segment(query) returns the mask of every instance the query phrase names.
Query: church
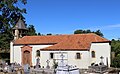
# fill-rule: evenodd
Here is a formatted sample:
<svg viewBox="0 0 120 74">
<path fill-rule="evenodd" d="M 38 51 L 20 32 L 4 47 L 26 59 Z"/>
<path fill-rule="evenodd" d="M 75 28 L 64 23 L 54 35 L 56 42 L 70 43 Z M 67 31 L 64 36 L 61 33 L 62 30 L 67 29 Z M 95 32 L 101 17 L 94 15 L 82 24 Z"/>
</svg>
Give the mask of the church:
<svg viewBox="0 0 120 74">
<path fill-rule="evenodd" d="M 25 34 L 27 30 L 25 27 L 24 23 L 20 20 L 19 20 L 15 27 L 13 29 L 14 36 L 14 40 L 10 42 L 10 61 L 11 63 L 15 63 L 15 62 L 20 64 L 21 65 L 29 64 L 30 66 L 34 66 L 39 63 L 43 68 L 43 66 L 46 67 L 47 65 L 47 63 L 45 62 L 49 61 L 49 64 L 51 68 L 54 64 L 54 62 L 61 62 L 61 60 L 64 60 L 65 63 L 69 65 L 73 65 L 78 67 L 81 69 L 87 69 L 92 63 L 99 64 L 101 61 L 101 59 L 103 63 L 109 67 L 110 67 L 110 58 L 111 48 L 110 41 L 97 35 L 92 33 L 85 34 L 81 34 L 63 35 L 58 35 L 40 36 L 25 36 Z M 62 58 L 61 59 L 61 54 L 63 54 Z M 102 59 L 99 58 L 103 57 L 102 58 Z"/>
</svg>

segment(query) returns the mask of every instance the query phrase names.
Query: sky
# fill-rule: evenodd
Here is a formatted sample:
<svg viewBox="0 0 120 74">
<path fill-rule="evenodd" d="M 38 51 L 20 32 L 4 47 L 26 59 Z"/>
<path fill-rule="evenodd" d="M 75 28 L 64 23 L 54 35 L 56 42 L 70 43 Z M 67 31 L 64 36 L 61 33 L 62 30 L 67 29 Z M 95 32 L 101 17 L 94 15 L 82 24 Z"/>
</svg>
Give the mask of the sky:
<svg viewBox="0 0 120 74">
<path fill-rule="evenodd" d="M 46 34 L 50 33 L 55 34 L 73 34 L 75 30 L 81 29 L 84 30 L 90 29 L 91 31 L 95 31 L 99 29 L 103 33 L 105 38 L 110 39 L 116 39 L 120 38 L 120 0 L 28 0 L 26 5 L 24 6 L 27 10 L 27 14 L 24 14 L 24 15 L 26 19 L 26 23 L 29 25 L 34 25 L 35 28 L 38 34 L 39 31 L 42 34 Z"/>
</svg>

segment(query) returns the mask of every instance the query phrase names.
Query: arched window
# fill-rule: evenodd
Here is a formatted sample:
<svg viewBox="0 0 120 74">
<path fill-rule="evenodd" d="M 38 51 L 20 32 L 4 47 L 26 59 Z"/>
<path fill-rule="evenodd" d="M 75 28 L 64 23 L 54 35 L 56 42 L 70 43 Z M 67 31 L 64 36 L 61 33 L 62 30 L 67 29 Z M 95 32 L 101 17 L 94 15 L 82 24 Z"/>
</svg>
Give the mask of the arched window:
<svg viewBox="0 0 120 74">
<path fill-rule="evenodd" d="M 40 57 L 40 50 L 37 50 L 36 52 L 36 56 L 39 57 Z"/>
<path fill-rule="evenodd" d="M 92 51 L 91 54 L 92 58 L 95 58 L 95 51 Z"/>
<path fill-rule="evenodd" d="M 81 59 L 81 54 L 80 53 L 76 53 L 76 59 Z"/>
</svg>

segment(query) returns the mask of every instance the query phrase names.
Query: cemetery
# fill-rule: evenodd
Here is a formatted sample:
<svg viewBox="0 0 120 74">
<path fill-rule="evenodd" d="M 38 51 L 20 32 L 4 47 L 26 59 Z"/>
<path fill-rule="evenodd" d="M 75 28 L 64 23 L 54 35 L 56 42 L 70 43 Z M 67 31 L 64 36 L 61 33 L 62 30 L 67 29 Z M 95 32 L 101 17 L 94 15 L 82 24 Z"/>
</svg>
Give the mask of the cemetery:
<svg viewBox="0 0 120 74">
<path fill-rule="evenodd" d="M 119 13 L 120 11 L 118 7 L 120 7 L 120 0 L 116 1 L 108 0 L 86 0 L 49 0 L 40 0 L 36 1 L 32 0 L 0 0 L 0 74 L 120 74 L 120 32 L 119 34 L 120 28 L 120 23 L 119 21 L 120 17 Z"/>
<path fill-rule="evenodd" d="M 24 23 L 20 18 L 16 24 L 13 28 L 14 40 L 13 39 L 10 43 L 10 62 L 9 66 L 8 63 L 4 62 L 2 62 L 0 67 L 1 69 L 1 73 L 6 74 L 6 73 L 11 74 L 73 74 L 100 73 L 106 73 L 108 69 L 110 66 L 110 41 L 95 34 L 91 33 L 87 34 L 69 35 L 42 36 L 25 36 L 27 30 Z M 91 63 L 96 63 L 94 64 L 90 66 Z M 97 63 L 100 63 L 100 65 L 97 65 Z M 102 54 L 103 57 L 101 57 L 101 55 Z M 101 62 L 100 60 L 100 56 L 101 58 Z M 102 53 L 105 52 L 107 53 Z"/>
<path fill-rule="evenodd" d="M 10 74 L 70 74 L 68 73 L 73 74 L 80 74 L 80 73 L 79 69 L 71 66 L 69 66 L 63 62 L 65 61 L 63 60 L 64 56 L 62 53 L 60 57 L 62 58 L 62 59 L 60 63 L 58 65 L 56 69 L 54 68 L 50 68 L 49 63 L 51 61 L 47 60 L 46 62 L 47 66 L 45 68 L 40 66 L 39 61 L 39 59 L 37 59 L 37 62 L 35 66 L 34 67 L 30 67 L 29 64 L 23 65 L 25 66 L 20 66 L 20 64 L 16 63 L 12 63 L 9 65 L 6 63 L 5 62 L 1 62 L 0 67 L 0 74 L 7 74 L 5 73 Z"/>
<path fill-rule="evenodd" d="M 13 29 L 14 36 L 14 40 L 10 42 L 10 63 L 4 61 L 0 61 L 0 74 L 118 74 L 120 71 L 120 69 L 116 68 L 111 68 L 110 65 L 110 60 L 111 62 L 110 55 L 111 49 L 110 45 L 110 41 L 97 35 L 92 33 L 91 34 L 87 34 L 69 35 L 65 35 L 47 36 L 24 36 L 24 35 L 27 30 L 25 26 L 25 25 L 21 19 L 20 18 L 16 25 Z M 102 53 L 105 52 L 107 53 Z"/>
<path fill-rule="evenodd" d="M 105 64 L 104 66 L 103 59 L 104 57 L 101 56 L 100 58 L 101 60 L 98 66 L 98 64 L 92 64 L 91 67 L 90 65 L 88 69 L 80 69 L 76 67 L 78 66 L 75 66 L 69 65 L 64 62 L 64 57 L 65 57 L 61 52 L 60 58 L 61 56 L 61 62 L 59 63 L 58 64 L 57 68 L 53 67 L 52 68 L 49 66 L 49 62 L 51 61 L 47 60 L 46 61 L 47 66 L 45 67 L 41 67 L 39 61 L 41 59 L 37 59 L 36 65 L 32 67 L 28 64 L 27 64 L 23 66 L 19 65 L 21 64 L 16 63 L 12 63 L 8 65 L 9 64 L 1 61 L 0 62 L 0 74 L 118 74 L 120 70 L 120 69 L 110 68 L 108 68 Z"/>
</svg>

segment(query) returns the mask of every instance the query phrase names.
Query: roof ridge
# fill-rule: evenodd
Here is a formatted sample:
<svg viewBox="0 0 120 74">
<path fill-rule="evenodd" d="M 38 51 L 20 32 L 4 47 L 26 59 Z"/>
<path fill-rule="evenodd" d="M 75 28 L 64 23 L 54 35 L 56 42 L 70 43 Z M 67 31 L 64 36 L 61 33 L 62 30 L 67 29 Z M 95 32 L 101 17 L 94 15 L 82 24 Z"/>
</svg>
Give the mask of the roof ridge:
<svg viewBox="0 0 120 74">
<path fill-rule="evenodd" d="M 95 33 L 84 33 L 84 34 L 60 34 L 60 35 L 42 35 L 42 36 L 71 36 L 71 35 L 90 35 Z M 33 38 L 35 36 L 37 37 L 38 36 L 39 37 L 40 35 L 33 35 Z M 29 37 L 29 36 L 24 36 L 24 37 Z M 96 35 L 96 34 L 95 35 Z M 31 37 L 31 36 L 30 37 Z"/>
<path fill-rule="evenodd" d="M 110 40 L 107 39 L 96 34 L 93 35 L 95 35 L 95 39 L 97 37 L 110 41 Z M 98 39 L 96 39 L 96 40 L 97 40 Z"/>
</svg>

